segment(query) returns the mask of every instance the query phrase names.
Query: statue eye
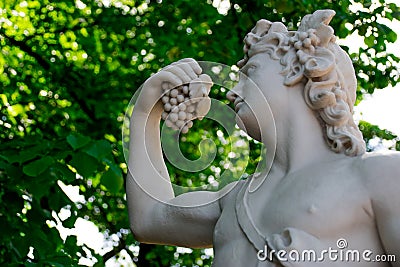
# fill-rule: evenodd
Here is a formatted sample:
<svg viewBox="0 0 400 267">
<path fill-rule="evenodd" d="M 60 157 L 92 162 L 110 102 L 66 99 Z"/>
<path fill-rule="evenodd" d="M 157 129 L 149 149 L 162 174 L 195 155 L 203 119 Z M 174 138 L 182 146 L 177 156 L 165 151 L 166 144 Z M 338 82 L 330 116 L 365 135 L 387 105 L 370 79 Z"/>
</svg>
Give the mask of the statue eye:
<svg viewBox="0 0 400 267">
<path fill-rule="evenodd" d="M 240 71 L 242 73 L 247 76 L 254 71 L 257 67 L 257 65 L 253 63 L 248 64 L 250 63 L 246 64 Z"/>
<path fill-rule="evenodd" d="M 251 64 L 248 68 L 247 70 L 247 74 L 248 74 L 256 70 L 257 66 L 255 64 Z"/>
</svg>

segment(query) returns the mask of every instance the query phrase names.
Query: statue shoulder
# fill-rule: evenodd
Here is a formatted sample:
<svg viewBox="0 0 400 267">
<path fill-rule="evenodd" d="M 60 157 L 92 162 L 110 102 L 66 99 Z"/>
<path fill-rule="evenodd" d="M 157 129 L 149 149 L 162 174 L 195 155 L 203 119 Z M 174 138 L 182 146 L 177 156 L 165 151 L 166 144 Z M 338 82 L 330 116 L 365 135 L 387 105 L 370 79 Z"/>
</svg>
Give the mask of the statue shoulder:
<svg viewBox="0 0 400 267">
<path fill-rule="evenodd" d="M 382 152 L 372 152 L 366 153 L 359 157 L 361 165 L 360 167 L 362 168 L 367 176 L 370 176 L 367 174 L 379 174 L 380 177 L 385 174 L 389 174 L 393 172 L 399 176 L 400 166 L 400 152 L 394 151 L 384 151 Z"/>
<path fill-rule="evenodd" d="M 388 151 L 383 152 L 376 152 L 366 153 L 358 158 L 357 170 L 362 180 L 370 194 L 372 199 L 376 196 L 382 197 L 392 195 L 399 195 L 400 187 L 400 152 Z"/>
</svg>

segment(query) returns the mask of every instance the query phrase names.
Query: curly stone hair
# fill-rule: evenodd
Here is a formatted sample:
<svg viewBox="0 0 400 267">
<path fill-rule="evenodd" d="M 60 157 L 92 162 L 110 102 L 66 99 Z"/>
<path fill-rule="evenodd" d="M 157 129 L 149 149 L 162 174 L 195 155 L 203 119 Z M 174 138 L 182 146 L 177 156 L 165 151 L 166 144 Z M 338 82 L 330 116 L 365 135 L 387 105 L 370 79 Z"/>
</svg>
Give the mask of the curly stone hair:
<svg viewBox="0 0 400 267">
<path fill-rule="evenodd" d="M 283 67 L 284 84 L 289 87 L 299 83 L 304 83 L 304 97 L 307 104 L 316 114 L 323 128 L 326 141 L 331 149 L 338 153 L 343 153 L 349 156 L 357 156 L 363 154 L 366 150 L 362 135 L 354 121 L 352 116 L 356 95 L 357 83 L 352 63 L 346 52 L 335 43 L 336 38 L 333 29 L 328 25 L 335 13 L 331 10 L 319 10 L 310 15 L 305 16 L 301 22 L 298 31 L 290 31 L 280 22 L 272 22 L 265 20 L 260 20 L 252 30 L 244 39 L 244 59 L 238 62 L 238 67 L 243 67 L 250 57 L 258 53 L 268 53 L 272 59 L 279 60 Z"/>
</svg>

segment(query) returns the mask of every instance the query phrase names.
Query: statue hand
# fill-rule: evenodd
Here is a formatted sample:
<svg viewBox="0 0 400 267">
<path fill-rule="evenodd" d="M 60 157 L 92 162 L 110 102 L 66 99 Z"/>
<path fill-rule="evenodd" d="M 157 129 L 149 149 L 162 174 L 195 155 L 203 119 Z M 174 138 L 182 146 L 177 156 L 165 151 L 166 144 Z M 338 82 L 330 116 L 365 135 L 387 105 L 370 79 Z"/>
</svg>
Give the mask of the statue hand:
<svg viewBox="0 0 400 267">
<path fill-rule="evenodd" d="M 146 114 L 150 113 L 150 112 L 155 105 L 159 105 L 161 102 L 161 98 L 164 92 L 181 85 L 190 83 L 192 81 L 199 78 L 200 73 L 201 74 L 202 70 L 198 63 L 193 59 L 189 58 L 185 58 L 169 65 L 147 79 L 143 86 L 138 100 L 135 106 L 135 110 Z"/>
<path fill-rule="evenodd" d="M 196 109 L 195 111 L 196 117 L 200 119 L 201 120 L 208 112 L 210 108 L 211 104 L 211 100 L 208 96 L 208 95 L 213 84 L 213 83 L 209 75 L 205 74 L 201 74 L 197 79 L 195 79 L 190 83 L 189 88 L 189 92 L 190 98 L 193 103 L 197 103 Z"/>
</svg>

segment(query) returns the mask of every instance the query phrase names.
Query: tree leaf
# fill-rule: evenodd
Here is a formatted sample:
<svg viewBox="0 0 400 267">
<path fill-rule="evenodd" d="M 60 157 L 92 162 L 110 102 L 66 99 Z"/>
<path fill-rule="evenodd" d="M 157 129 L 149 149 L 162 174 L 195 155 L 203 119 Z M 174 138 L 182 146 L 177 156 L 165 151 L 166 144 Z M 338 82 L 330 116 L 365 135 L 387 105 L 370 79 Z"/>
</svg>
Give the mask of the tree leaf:
<svg viewBox="0 0 400 267">
<path fill-rule="evenodd" d="M 26 175 L 34 177 L 42 173 L 50 166 L 54 163 L 54 159 L 53 158 L 49 156 L 46 156 L 42 158 L 34 161 L 30 163 L 23 167 L 23 171 Z"/>
<path fill-rule="evenodd" d="M 73 228 L 76 221 L 76 217 L 75 216 L 71 216 L 69 217 L 62 222 L 63 226 L 66 228 Z M 68 236 L 67 240 L 66 241 L 66 242 L 71 239 L 68 238 L 76 237 L 75 238 L 77 237 L 73 236 Z M 76 238 L 75 241 L 71 243 L 74 245 L 76 245 Z"/>
<path fill-rule="evenodd" d="M 90 142 L 91 139 L 89 137 L 78 134 L 71 134 L 66 137 L 67 141 L 71 146 L 74 150 L 75 150 L 82 147 L 86 145 Z"/>
<path fill-rule="evenodd" d="M 117 171 L 113 168 L 109 168 L 103 175 L 101 179 L 101 184 L 105 186 L 111 193 L 117 193 L 122 189 L 124 181 L 121 171 Z"/>
<path fill-rule="evenodd" d="M 105 140 L 94 141 L 88 148 L 84 150 L 87 154 L 91 155 L 91 156 L 100 160 L 111 154 L 111 146 L 109 142 Z"/>
<path fill-rule="evenodd" d="M 372 47 L 376 44 L 374 43 L 375 41 L 375 37 L 372 35 L 369 36 L 364 38 L 364 42 L 368 47 Z"/>
<path fill-rule="evenodd" d="M 76 174 L 71 171 L 68 167 L 63 164 L 59 163 L 56 163 L 54 170 L 57 174 L 59 179 L 65 182 L 69 183 L 75 180 L 76 178 Z"/>
<path fill-rule="evenodd" d="M 70 162 L 71 165 L 76 168 L 77 172 L 83 176 L 84 177 L 88 177 L 92 175 L 97 168 L 98 164 L 98 163 L 95 158 L 83 152 L 79 152 L 75 154 L 74 154 L 72 159 Z"/>
</svg>

